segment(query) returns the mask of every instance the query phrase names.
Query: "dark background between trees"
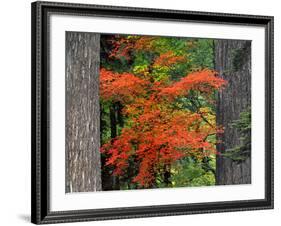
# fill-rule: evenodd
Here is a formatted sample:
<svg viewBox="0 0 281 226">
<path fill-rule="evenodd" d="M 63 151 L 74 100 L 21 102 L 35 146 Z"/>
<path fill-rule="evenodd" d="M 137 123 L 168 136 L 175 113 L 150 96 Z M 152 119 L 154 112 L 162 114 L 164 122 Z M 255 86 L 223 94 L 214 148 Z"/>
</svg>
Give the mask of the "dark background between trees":
<svg viewBox="0 0 281 226">
<path fill-rule="evenodd" d="M 99 71 L 100 65 L 113 68 L 120 72 L 128 70 L 134 62 L 108 62 L 108 57 L 110 46 L 107 41 L 112 36 L 90 33 L 66 32 L 66 39 L 66 192 L 82 192 L 108 190 L 131 189 L 137 188 L 129 182 L 136 173 L 137 163 L 133 164 L 126 175 L 121 178 L 112 175 L 112 168 L 104 167 L 107 156 L 100 154 L 99 147 L 105 140 L 114 138 L 120 133 L 120 129 L 124 126 L 124 119 L 121 113 L 122 106 L 118 103 L 104 103 L 99 100 Z M 192 40 L 197 43 L 197 48 L 190 48 L 190 53 L 194 58 L 193 65 L 188 65 L 178 70 L 189 71 L 193 67 L 206 67 L 214 69 L 228 82 L 228 87 L 216 93 L 216 103 L 215 108 L 217 124 L 225 127 L 224 133 L 218 137 L 221 141 L 217 146 L 218 155 L 213 159 L 206 159 L 198 164 L 186 159 L 180 170 L 187 172 L 174 177 L 170 171 L 164 175 L 164 179 L 178 181 L 175 186 L 191 186 L 241 184 L 251 184 L 251 154 L 250 137 L 251 133 L 250 120 L 251 92 L 251 41 L 232 40 L 199 40 Z M 189 183 L 181 182 L 191 175 L 192 177 Z M 166 187 L 165 182 L 164 185 L 155 185 L 155 187 Z"/>
</svg>

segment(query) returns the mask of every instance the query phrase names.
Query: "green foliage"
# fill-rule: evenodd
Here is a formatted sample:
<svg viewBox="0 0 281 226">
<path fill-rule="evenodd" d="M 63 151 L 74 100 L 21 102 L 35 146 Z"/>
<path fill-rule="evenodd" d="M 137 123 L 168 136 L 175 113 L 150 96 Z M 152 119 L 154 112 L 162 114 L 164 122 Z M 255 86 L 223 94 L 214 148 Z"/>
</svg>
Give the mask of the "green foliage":
<svg viewBox="0 0 281 226">
<path fill-rule="evenodd" d="M 134 58 L 132 66 L 132 72 L 136 74 L 137 75 L 141 74 L 148 69 L 149 65 L 153 58 L 153 55 L 145 52 L 144 52 L 139 51 L 134 53 Z"/>
<path fill-rule="evenodd" d="M 190 49 L 191 63 L 192 61 L 193 68 L 208 68 L 213 69 L 214 67 L 214 51 L 213 47 L 214 45 L 214 41 L 211 39 L 199 39 L 195 42 L 195 46 L 194 47 Z"/>
<path fill-rule="evenodd" d="M 110 123 L 109 110 L 111 103 L 108 101 L 100 100 L 100 105 L 101 121 L 100 126 L 101 126 L 100 130 L 101 134 L 101 145 L 102 145 L 110 140 L 111 138 Z"/>
<path fill-rule="evenodd" d="M 188 47 L 187 44 L 188 39 L 184 38 L 174 37 L 159 37 L 153 41 L 153 46 L 156 52 L 161 53 L 165 53 L 171 51 L 172 51 L 177 55 L 182 55 L 186 54 L 186 51 Z"/>
<path fill-rule="evenodd" d="M 173 187 L 181 187 L 190 186 L 188 187 L 200 186 L 204 185 L 205 186 L 215 185 L 215 178 L 214 173 L 210 170 L 208 170 L 204 169 L 204 163 L 200 162 L 197 161 L 191 158 L 187 158 L 180 160 L 175 164 L 173 165 L 172 170 L 172 175 L 171 179 Z M 213 156 L 213 157 L 210 161 L 210 165 L 214 170 L 215 166 L 215 156 Z"/>
<path fill-rule="evenodd" d="M 251 148 L 251 110 L 250 108 L 245 111 L 241 112 L 238 120 L 234 120 L 230 125 L 232 126 L 230 127 L 237 129 L 240 135 L 240 138 L 241 144 L 231 149 L 228 149 L 224 154 L 223 152 L 223 156 L 230 158 L 235 161 L 239 161 L 237 162 L 243 161 L 248 157 L 250 156 Z"/>
</svg>

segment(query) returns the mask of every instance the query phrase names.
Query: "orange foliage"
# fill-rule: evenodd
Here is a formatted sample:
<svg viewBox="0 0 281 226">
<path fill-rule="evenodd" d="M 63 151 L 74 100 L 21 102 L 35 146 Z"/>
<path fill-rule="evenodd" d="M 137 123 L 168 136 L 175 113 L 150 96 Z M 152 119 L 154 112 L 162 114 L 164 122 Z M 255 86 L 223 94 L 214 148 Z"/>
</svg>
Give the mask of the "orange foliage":
<svg viewBox="0 0 281 226">
<path fill-rule="evenodd" d="M 212 70 L 206 69 L 205 70 L 194 72 L 184 77 L 179 81 L 174 83 L 168 87 L 163 88 L 160 94 L 164 96 L 167 96 L 173 98 L 175 97 L 187 95 L 190 90 L 197 90 L 201 92 L 210 94 L 214 90 L 216 90 L 220 88 L 225 85 L 226 85 L 226 81 L 223 79 L 218 77 L 216 72 Z"/>
<path fill-rule="evenodd" d="M 131 100 L 135 96 L 141 95 L 144 91 L 144 88 L 147 82 L 146 81 L 139 78 L 132 74 L 128 73 L 123 73 L 121 74 L 106 70 L 106 69 L 102 68 L 100 71 L 100 94 L 103 99 L 107 100 L 111 100 L 123 102 L 127 102 Z"/>
<path fill-rule="evenodd" d="M 143 37 L 138 38 L 134 44 L 134 48 L 137 50 L 142 50 L 149 51 L 153 50 L 153 40 L 155 40 L 155 37 L 145 36 L 141 36 Z"/>
<path fill-rule="evenodd" d="M 155 60 L 154 65 L 155 66 L 168 66 L 173 65 L 173 64 L 182 62 L 186 61 L 185 57 L 181 56 L 176 56 L 172 51 L 168 51 L 168 52 L 162 54 Z"/>
<path fill-rule="evenodd" d="M 186 110 L 174 110 L 167 106 L 163 108 L 163 103 L 150 100 L 150 104 L 146 103 L 143 108 L 141 114 L 133 119 L 134 122 L 132 128 L 124 128 L 120 136 L 116 137 L 113 142 L 107 144 L 102 147 L 103 152 L 108 152 L 111 156 L 107 161 L 107 165 L 111 165 L 115 167 L 114 175 L 122 175 L 126 170 L 130 156 L 135 155 L 136 159 L 140 163 L 138 175 L 132 180 L 143 187 L 149 187 L 154 181 L 154 175 L 157 171 L 157 167 L 163 166 L 163 164 L 169 164 L 186 156 L 193 156 L 200 159 L 211 154 L 216 154 L 216 150 L 214 144 L 206 141 L 206 139 L 210 134 L 214 134 L 218 132 L 215 125 L 211 126 L 204 123 L 200 115 Z M 202 124 L 200 128 L 197 127 Z"/>
<path fill-rule="evenodd" d="M 112 39 L 107 41 L 113 46 L 113 48 L 110 52 L 109 57 L 112 58 L 121 59 L 119 58 L 123 57 L 128 60 L 130 59 L 130 53 L 132 50 L 136 50 L 149 51 L 153 50 L 153 42 L 152 42 L 155 38 L 156 37 L 142 36 L 144 37 L 138 36 L 130 36 L 130 38 L 126 37 L 118 36 L 117 35 Z"/>
<path fill-rule="evenodd" d="M 125 59 L 129 60 L 130 56 L 130 51 L 133 49 L 135 41 L 134 39 L 132 40 L 128 40 L 130 39 L 120 36 L 116 35 L 113 39 L 108 40 L 108 41 L 111 45 L 113 48 L 110 52 L 109 57 L 112 58 L 120 59 L 121 57 L 125 57 Z"/>
<path fill-rule="evenodd" d="M 132 74 L 127 73 L 119 74 L 101 68 L 101 94 L 102 98 L 120 101 L 124 104 L 123 114 L 130 118 L 132 123 L 130 127 L 123 128 L 120 135 L 102 147 L 101 151 L 110 155 L 105 165 L 114 166 L 114 174 L 121 175 L 125 172 L 129 164 L 129 160 L 131 156 L 135 156 L 135 161 L 139 161 L 139 171 L 133 181 L 137 183 L 142 187 L 149 187 L 154 182 L 155 172 L 157 172 L 157 167 L 163 166 L 163 164 L 169 164 L 185 156 L 193 156 L 199 159 L 212 154 L 216 154 L 215 144 L 207 141 L 207 136 L 223 132 L 222 130 L 214 125 L 206 123 L 202 117 L 209 113 L 205 111 L 197 112 L 176 108 L 172 105 L 173 101 L 167 100 L 166 96 L 174 97 L 186 95 L 188 91 L 194 89 L 203 92 L 210 92 L 218 89 L 225 84 L 224 80 L 216 76 L 216 72 L 209 70 L 204 70 L 199 72 L 195 72 L 168 86 L 158 82 L 150 83 L 137 77 Z"/>
</svg>

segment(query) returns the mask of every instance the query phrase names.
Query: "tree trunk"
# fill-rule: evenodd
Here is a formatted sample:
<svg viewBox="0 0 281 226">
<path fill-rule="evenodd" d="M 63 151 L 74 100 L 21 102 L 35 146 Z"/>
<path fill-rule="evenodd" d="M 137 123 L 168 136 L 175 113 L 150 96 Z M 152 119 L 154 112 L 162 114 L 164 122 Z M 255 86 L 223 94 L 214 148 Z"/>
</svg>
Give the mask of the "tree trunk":
<svg viewBox="0 0 281 226">
<path fill-rule="evenodd" d="M 124 122 L 122 112 L 123 107 L 121 103 L 119 102 L 117 102 L 116 104 L 116 108 L 117 118 L 118 124 L 122 129 L 124 126 Z"/>
<path fill-rule="evenodd" d="M 111 137 L 112 139 L 116 138 L 117 134 L 117 124 L 118 120 L 117 115 L 117 111 L 116 106 L 118 105 L 114 102 L 113 102 L 110 107 L 110 115 L 111 133 Z M 120 184 L 119 177 L 114 175 L 111 175 L 112 187 L 113 190 L 119 190 L 120 188 Z"/>
<path fill-rule="evenodd" d="M 79 192 L 100 191 L 102 187 L 101 184 L 101 177 L 100 142 L 100 118 L 99 95 L 99 76 L 100 54 L 100 35 L 92 33 L 66 32 L 66 192 Z"/>
<path fill-rule="evenodd" d="M 239 184 L 247 184 L 251 183 L 251 156 L 242 161 L 235 161 L 230 158 L 223 156 L 226 151 L 241 144 L 240 135 L 236 128 L 231 128 L 230 123 L 238 119 L 241 112 L 247 110 L 251 105 L 251 41 L 227 40 L 217 40 L 215 43 L 215 69 L 221 77 L 225 79 L 228 83 L 225 89 L 218 93 L 217 114 L 217 125 L 221 125 L 225 128 L 223 135 L 218 138 L 223 142 L 217 145 L 217 151 L 223 154 L 217 156 L 216 165 L 216 184 L 220 185 Z"/>
<path fill-rule="evenodd" d="M 168 187 L 172 184 L 170 180 L 171 176 L 171 172 L 170 168 L 171 168 L 170 164 L 165 164 L 163 169 L 164 171 L 163 176 L 163 180 L 166 186 Z"/>
<path fill-rule="evenodd" d="M 111 138 L 114 139 L 117 135 L 117 126 L 116 111 L 115 103 L 112 103 L 110 107 L 110 122 L 111 134 Z"/>
</svg>

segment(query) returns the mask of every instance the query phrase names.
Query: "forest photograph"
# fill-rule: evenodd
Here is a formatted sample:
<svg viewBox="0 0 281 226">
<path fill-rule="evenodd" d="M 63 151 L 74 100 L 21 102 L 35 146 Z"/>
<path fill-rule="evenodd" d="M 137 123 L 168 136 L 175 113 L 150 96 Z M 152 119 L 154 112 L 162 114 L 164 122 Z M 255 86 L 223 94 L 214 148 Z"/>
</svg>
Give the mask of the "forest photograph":
<svg viewBox="0 0 281 226">
<path fill-rule="evenodd" d="M 127 34 L 105 34 L 67 31 L 65 35 L 65 79 L 65 193 L 143 189 L 192 187 L 251 184 L 251 40 L 240 40 L 158 36 Z"/>
</svg>

